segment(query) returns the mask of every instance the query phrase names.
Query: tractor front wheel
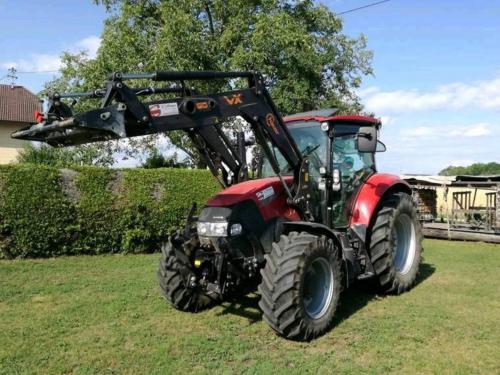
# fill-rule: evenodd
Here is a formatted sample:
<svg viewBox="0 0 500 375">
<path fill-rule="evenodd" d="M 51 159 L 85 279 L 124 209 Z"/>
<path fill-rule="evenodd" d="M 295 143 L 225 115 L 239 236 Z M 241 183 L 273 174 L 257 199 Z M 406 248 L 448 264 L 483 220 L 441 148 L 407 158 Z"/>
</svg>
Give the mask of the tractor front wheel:
<svg viewBox="0 0 500 375">
<path fill-rule="evenodd" d="M 282 235 L 279 242 L 273 244 L 272 252 L 266 256 L 266 265 L 261 271 L 262 281 L 259 287 L 261 298 L 259 305 L 263 313 L 263 319 L 280 335 L 289 339 L 300 340 L 310 340 L 322 334 L 331 326 L 338 303 L 341 287 L 341 261 L 339 257 L 339 250 L 333 241 L 324 236 L 317 236 L 307 233 L 292 232 L 288 235 Z"/>
<path fill-rule="evenodd" d="M 187 242 L 183 244 L 178 234 L 176 234 L 176 239 L 170 238 L 167 242 L 162 245 L 162 253 L 159 264 L 159 268 L 157 273 L 161 292 L 163 297 L 175 308 L 182 311 L 196 312 L 209 307 L 220 300 L 217 296 L 210 296 L 204 293 L 198 285 L 190 285 L 191 279 L 194 274 L 191 263 L 185 248 Z"/>
<path fill-rule="evenodd" d="M 369 251 L 371 260 L 377 276 L 378 289 L 386 293 L 399 294 L 408 290 L 415 284 L 422 256 L 422 232 L 416 207 L 410 195 L 403 193 L 396 193 L 383 198 L 370 234 L 369 242 L 370 246 Z"/>
</svg>

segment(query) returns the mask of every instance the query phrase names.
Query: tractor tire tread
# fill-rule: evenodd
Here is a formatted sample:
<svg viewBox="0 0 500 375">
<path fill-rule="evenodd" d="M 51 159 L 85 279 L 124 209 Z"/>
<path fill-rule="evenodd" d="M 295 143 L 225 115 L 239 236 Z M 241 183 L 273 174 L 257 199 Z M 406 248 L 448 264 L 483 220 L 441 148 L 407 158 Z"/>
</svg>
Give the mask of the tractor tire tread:
<svg viewBox="0 0 500 375">
<path fill-rule="evenodd" d="M 218 301 L 208 296 L 201 291 L 188 287 L 187 282 L 182 274 L 191 272 L 188 256 L 184 252 L 183 246 L 175 244 L 170 238 L 162 245 L 161 254 L 157 275 L 162 296 L 166 300 L 177 310 L 189 312 L 197 312 L 210 307 Z"/>
<path fill-rule="evenodd" d="M 272 251 L 266 257 L 266 265 L 261 271 L 262 281 L 258 289 L 261 295 L 259 305 L 262 311 L 264 320 L 268 323 L 270 327 L 280 335 L 292 340 L 307 341 L 322 334 L 331 326 L 331 320 L 321 326 L 308 327 L 304 317 L 305 313 L 301 304 L 301 283 L 300 276 L 304 271 L 308 256 L 319 249 L 324 249 L 334 261 L 335 273 L 333 308 L 334 312 L 338 304 L 338 297 L 340 293 L 341 277 L 341 261 L 338 247 L 332 241 L 323 236 L 316 236 L 306 232 L 292 232 L 287 235 L 282 235 L 279 240 L 273 244 Z"/>
<path fill-rule="evenodd" d="M 410 289 L 415 283 L 418 272 L 418 268 L 422 259 L 421 254 L 423 250 L 421 246 L 422 235 L 414 200 L 406 193 L 399 192 L 390 194 L 382 199 L 380 207 L 376 213 L 375 220 L 371 228 L 367 242 L 369 246 L 368 250 L 372 264 L 376 274 L 375 285 L 378 290 L 387 294 L 399 294 Z M 417 268 L 416 274 L 409 278 L 400 277 L 397 272 L 393 263 L 393 247 L 392 232 L 395 219 L 402 211 L 411 217 L 415 224 L 417 246 L 416 255 L 417 256 L 416 263 L 411 266 Z"/>
</svg>

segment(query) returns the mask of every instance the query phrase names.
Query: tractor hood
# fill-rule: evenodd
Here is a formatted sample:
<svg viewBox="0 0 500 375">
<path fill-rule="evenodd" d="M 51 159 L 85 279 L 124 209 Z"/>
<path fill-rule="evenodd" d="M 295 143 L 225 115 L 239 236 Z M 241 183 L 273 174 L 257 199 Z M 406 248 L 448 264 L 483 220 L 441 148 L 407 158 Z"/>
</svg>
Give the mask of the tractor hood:
<svg viewBox="0 0 500 375">
<path fill-rule="evenodd" d="M 269 201 L 283 193 L 283 187 L 278 177 L 265 178 L 245 181 L 231 186 L 216 195 L 207 202 L 207 206 L 231 206 L 243 201 L 252 200 L 258 205 Z M 291 185 L 292 179 L 285 177 L 285 181 Z"/>
<path fill-rule="evenodd" d="M 298 220 L 299 218 L 295 210 L 287 205 L 284 189 L 278 177 L 270 177 L 259 179 L 246 181 L 233 185 L 219 193 L 209 200 L 206 205 L 208 207 L 225 207 L 232 206 L 245 201 L 253 201 L 266 221 L 276 216 L 283 215 L 291 220 Z M 287 184 L 292 185 L 293 179 L 291 176 L 284 177 Z"/>
</svg>

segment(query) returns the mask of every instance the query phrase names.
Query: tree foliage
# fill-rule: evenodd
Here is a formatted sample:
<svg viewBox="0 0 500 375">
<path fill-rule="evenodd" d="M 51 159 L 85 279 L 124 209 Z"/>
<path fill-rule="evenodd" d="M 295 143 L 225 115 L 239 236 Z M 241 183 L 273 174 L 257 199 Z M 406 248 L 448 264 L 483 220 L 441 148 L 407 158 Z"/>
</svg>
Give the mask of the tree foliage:
<svg viewBox="0 0 500 375">
<path fill-rule="evenodd" d="M 94 0 L 98 4 L 104 5 L 109 13 L 102 35 L 102 43 L 95 59 L 88 59 L 83 55 L 65 55 L 61 77 L 46 87 L 85 90 L 100 87 L 108 73 L 114 71 L 139 71 L 172 70 L 255 70 L 262 73 L 279 109 L 285 114 L 327 107 L 338 107 L 344 112 L 361 110 L 361 106 L 354 90 L 360 85 L 362 76 L 371 73 L 371 52 L 367 50 L 365 37 L 352 38 L 342 33 L 342 21 L 326 7 L 311 0 L 297 1 L 273 0 L 187 0 L 182 2 L 171 0 Z M 192 158 L 197 157 L 184 133 L 171 133 L 168 138 Z M 205 83 L 196 82 L 196 87 L 202 92 L 227 89 L 238 83 L 220 81 Z"/>
<path fill-rule="evenodd" d="M 186 160 L 179 160 L 177 153 L 174 152 L 171 156 L 165 157 L 156 147 L 150 151 L 148 156 L 144 162 L 142 163 L 141 167 L 148 169 L 161 168 L 186 168 L 192 165 Z"/>
<path fill-rule="evenodd" d="M 495 162 L 488 163 L 475 163 L 468 166 L 450 166 L 440 171 L 439 175 L 447 176 L 464 175 L 471 175 L 475 176 L 488 175 L 500 175 L 500 164 Z"/>
</svg>

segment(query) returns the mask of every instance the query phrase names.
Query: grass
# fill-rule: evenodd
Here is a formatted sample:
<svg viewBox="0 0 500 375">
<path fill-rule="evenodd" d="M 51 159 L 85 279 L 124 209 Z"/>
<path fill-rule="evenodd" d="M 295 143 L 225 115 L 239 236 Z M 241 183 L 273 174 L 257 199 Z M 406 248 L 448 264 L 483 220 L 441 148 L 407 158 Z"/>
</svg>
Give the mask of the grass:
<svg viewBox="0 0 500 375">
<path fill-rule="evenodd" d="M 228 303 L 198 314 L 181 313 L 174 310 L 159 297 L 155 274 L 158 255 L 117 255 L 0 262 L 0 373 L 83 374 L 106 374 L 233 373 L 260 374 L 265 373 L 312 374 L 350 373 L 447 374 L 500 373 L 500 246 L 487 244 L 431 241 L 425 242 L 425 259 L 418 285 L 411 292 L 398 296 L 378 297 L 353 288 L 343 294 L 334 329 L 324 336 L 309 343 L 290 342 L 276 336 L 261 319 L 257 306 L 258 296 L 250 294 L 238 303 Z"/>
</svg>

